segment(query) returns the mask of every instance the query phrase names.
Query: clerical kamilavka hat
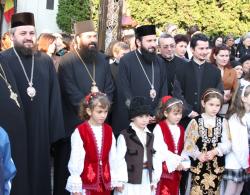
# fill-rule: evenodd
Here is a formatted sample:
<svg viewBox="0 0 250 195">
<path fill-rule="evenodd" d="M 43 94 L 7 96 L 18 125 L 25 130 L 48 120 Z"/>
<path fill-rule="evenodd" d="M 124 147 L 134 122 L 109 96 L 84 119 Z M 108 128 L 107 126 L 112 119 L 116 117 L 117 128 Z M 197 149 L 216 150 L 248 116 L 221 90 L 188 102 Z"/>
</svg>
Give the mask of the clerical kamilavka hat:
<svg viewBox="0 0 250 195">
<path fill-rule="evenodd" d="M 11 21 L 11 28 L 15 28 L 15 27 L 28 25 L 35 26 L 34 14 L 29 12 L 20 12 L 22 13 L 17 13 L 12 16 Z"/>
<path fill-rule="evenodd" d="M 156 35 L 156 29 L 155 25 L 145 25 L 138 27 L 135 29 L 135 33 L 136 37 L 140 37 L 150 35 Z"/>
<path fill-rule="evenodd" d="M 92 20 L 88 20 L 86 21 L 81 21 L 74 24 L 74 30 L 76 35 L 78 35 L 82 33 L 95 31 L 95 29 L 94 24 Z"/>
</svg>

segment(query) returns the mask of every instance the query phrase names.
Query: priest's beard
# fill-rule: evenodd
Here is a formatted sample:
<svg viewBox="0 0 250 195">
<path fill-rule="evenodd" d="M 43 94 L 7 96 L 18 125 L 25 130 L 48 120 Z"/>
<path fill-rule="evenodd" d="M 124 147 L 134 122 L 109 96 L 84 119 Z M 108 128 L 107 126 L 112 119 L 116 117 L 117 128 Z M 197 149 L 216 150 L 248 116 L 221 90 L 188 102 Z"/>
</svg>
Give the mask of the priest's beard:
<svg viewBox="0 0 250 195">
<path fill-rule="evenodd" d="M 22 55 L 25 56 L 32 56 L 37 49 L 36 45 L 35 45 L 32 47 L 26 47 L 18 42 L 14 42 L 14 46 L 17 52 Z"/>
<path fill-rule="evenodd" d="M 142 45 L 141 47 L 141 51 L 142 57 L 146 63 L 151 63 L 155 61 L 157 55 L 156 54 L 156 49 L 157 48 L 153 47 L 149 49 L 153 49 L 153 51 L 150 51 L 147 49 Z"/>
<path fill-rule="evenodd" d="M 80 47 L 79 51 L 80 55 L 85 62 L 88 63 L 93 63 L 95 61 L 98 50 L 97 49 L 97 44 L 94 42 L 92 42 L 87 45 L 85 45 L 81 44 Z"/>
</svg>

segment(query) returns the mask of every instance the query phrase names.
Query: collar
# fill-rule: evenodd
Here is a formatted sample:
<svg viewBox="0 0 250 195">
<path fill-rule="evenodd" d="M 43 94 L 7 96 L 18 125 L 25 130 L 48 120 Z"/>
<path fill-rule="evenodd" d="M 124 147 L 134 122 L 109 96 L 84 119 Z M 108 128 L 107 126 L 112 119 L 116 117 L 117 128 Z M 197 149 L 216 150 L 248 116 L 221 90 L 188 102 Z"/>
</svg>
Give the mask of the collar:
<svg viewBox="0 0 250 195">
<path fill-rule="evenodd" d="M 130 126 L 131 126 L 134 131 L 135 129 L 135 132 L 142 132 L 142 131 L 146 133 L 151 133 L 148 129 L 147 127 L 142 130 L 135 126 L 136 125 L 132 122 L 131 121 Z"/>
<path fill-rule="evenodd" d="M 205 61 L 201 63 L 199 62 L 194 58 L 192 58 L 192 60 L 194 63 L 195 64 L 198 66 L 201 66 L 205 64 L 207 62 Z"/>
</svg>

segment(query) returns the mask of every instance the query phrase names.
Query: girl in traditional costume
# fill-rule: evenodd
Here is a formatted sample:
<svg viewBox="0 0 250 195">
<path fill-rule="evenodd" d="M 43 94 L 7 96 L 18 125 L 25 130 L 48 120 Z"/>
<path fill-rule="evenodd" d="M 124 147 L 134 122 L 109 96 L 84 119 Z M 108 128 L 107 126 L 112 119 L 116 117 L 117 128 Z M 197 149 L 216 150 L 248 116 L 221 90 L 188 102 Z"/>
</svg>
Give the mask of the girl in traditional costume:
<svg viewBox="0 0 250 195">
<path fill-rule="evenodd" d="M 110 102 L 105 94 L 99 92 L 95 93 L 90 93 L 80 105 L 80 118 L 87 120 L 79 125 L 73 133 L 71 137 L 71 153 L 68 165 L 70 175 L 67 182 L 66 189 L 74 195 L 110 195 L 114 180 L 116 147 L 116 142 L 110 126 L 104 123 L 107 116 L 110 105 Z"/>
<path fill-rule="evenodd" d="M 117 174 L 118 182 L 117 184 L 118 186 L 115 191 L 115 195 L 150 195 L 155 194 L 156 185 L 159 179 L 161 170 L 159 169 L 161 161 L 157 161 L 157 152 L 154 148 L 154 143 L 158 141 L 154 139 L 154 135 L 148 130 L 147 126 L 150 119 L 151 107 L 149 102 L 146 98 L 142 97 L 134 97 L 131 101 L 129 111 L 129 115 L 131 122 L 128 128 L 122 131 L 118 138 L 117 143 Z"/>
<path fill-rule="evenodd" d="M 222 178 L 225 166 L 225 160 L 224 155 L 230 151 L 231 147 L 231 143 L 229 139 L 229 129 L 227 120 L 217 115 L 223 103 L 223 95 L 216 89 L 210 88 L 205 91 L 202 97 L 202 102 L 201 102 L 204 112 L 200 115 L 191 120 L 186 130 L 184 149 L 183 152 L 190 157 L 191 163 L 190 171 L 191 173 L 191 184 L 190 195 L 220 195 L 220 185 Z"/>
<path fill-rule="evenodd" d="M 246 85 L 237 91 L 236 95 L 233 99 L 232 105 L 229 111 L 229 118 L 228 123 L 229 121 L 230 132 L 232 144 L 232 148 L 231 152 L 226 155 L 225 168 L 226 168 L 225 173 L 223 177 L 227 182 L 225 193 L 224 195 L 240 195 L 242 191 L 244 183 L 250 180 L 250 175 L 248 171 L 249 165 L 249 153 L 250 131 L 250 85 Z"/>
<path fill-rule="evenodd" d="M 179 187 L 181 176 L 180 170 L 184 169 L 184 165 L 181 163 L 184 158 L 180 156 L 183 149 L 184 141 L 184 128 L 178 124 L 182 117 L 183 105 L 182 101 L 172 97 L 173 96 L 166 96 L 162 98 L 162 99 L 159 105 L 158 111 L 156 117 L 159 122 L 154 129 L 154 133 L 155 137 L 158 141 L 156 142 L 161 146 L 162 166 L 162 172 L 160 180 L 157 187 L 156 194 L 159 195 L 179 195 Z"/>
</svg>

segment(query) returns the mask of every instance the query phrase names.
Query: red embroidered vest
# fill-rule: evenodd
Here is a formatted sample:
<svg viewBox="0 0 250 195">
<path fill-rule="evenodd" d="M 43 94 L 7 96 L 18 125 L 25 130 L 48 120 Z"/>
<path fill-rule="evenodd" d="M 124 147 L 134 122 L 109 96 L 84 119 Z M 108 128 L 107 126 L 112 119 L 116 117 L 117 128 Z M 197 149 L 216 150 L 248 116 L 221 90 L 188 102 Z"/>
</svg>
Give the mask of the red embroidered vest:
<svg viewBox="0 0 250 195">
<path fill-rule="evenodd" d="M 99 155 L 95 136 L 91 127 L 87 121 L 83 123 L 77 127 L 79 131 L 84 147 L 86 153 L 85 155 L 84 168 L 82 173 L 81 176 L 83 187 L 83 189 L 94 190 L 99 191 L 102 182 L 108 191 L 111 187 L 111 180 L 109 160 L 109 153 L 111 148 L 112 142 L 112 129 L 109 125 L 105 124 L 103 124 L 102 132 L 103 130 L 102 146 L 100 154 Z"/>
<path fill-rule="evenodd" d="M 174 153 L 175 153 L 175 145 L 173 137 L 169 128 L 166 122 L 164 120 L 160 122 L 159 123 L 159 124 L 161 128 L 164 139 L 165 142 L 168 147 L 168 150 Z M 180 155 L 183 149 L 184 143 L 184 128 L 182 126 L 178 125 L 178 126 L 180 129 L 180 136 L 178 141 L 177 150 L 178 150 L 177 154 Z M 165 161 L 162 164 L 162 177 L 169 177 L 168 169 L 166 164 Z"/>
</svg>

